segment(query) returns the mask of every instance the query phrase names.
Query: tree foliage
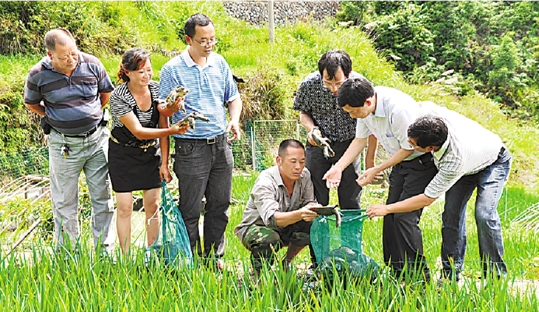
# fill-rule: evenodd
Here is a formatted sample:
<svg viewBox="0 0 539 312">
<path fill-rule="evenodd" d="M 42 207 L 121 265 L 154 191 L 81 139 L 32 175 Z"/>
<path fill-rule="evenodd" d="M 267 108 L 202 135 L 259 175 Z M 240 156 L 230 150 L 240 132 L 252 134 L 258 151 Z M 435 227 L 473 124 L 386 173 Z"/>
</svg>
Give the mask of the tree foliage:
<svg viewBox="0 0 539 312">
<path fill-rule="evenodd" d="M 539 55 L 539 3 L 530 1 L 503 2 L 493 1 L 447 1 L 369 2 L 345 2 L 337 17 L 342 21 L 350 21 L 360 26 L 369 33 L 377 49 L 402 72 L 412 83 L 423 83 L 437 81 L 451 82 L 451 90 L 458 95 L 478 91 L 507 106 L 521 109 L 514 112 L 523 116 L 528 115 L 530 111 L 536 111 L 539 85 L 537 62 Z"/>
</svg>

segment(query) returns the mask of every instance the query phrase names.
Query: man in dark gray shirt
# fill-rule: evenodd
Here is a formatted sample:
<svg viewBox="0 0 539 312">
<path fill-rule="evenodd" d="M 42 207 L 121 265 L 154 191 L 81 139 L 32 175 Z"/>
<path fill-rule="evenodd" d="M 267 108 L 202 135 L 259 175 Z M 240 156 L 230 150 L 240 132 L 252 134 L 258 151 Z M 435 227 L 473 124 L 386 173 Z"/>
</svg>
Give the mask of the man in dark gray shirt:
<svg viewBox="0 0 539 312">
<path fill-rule="evenodd" d="M 241 222 L 234 230 L 235 234 L 239 237 L 243 244 L 251 253 L 251 259 L 255 273 L 259 273 L 265 260 L 271 265 L 274 260 L 274 253 L 283 247 L 288 247 L 286 255 L 282 262 L 286 269 L 293 259 L 304 247 L 310 243 L 310 227 L 313 220 L 319 215 L 308 207 L 319 206 L 316 201 L 309 171 L 305 167 L 305 152 L 303 144 L 296 140 L 286 140 L 281 142 L 276 160 L 277 165 L 263 171 L 259 176 L 254 185 Z"/>
<path fill-rule="evenodd" d="M 317 201 L 323 205 L 329 205 L 329 190 L 322 177 L 342 156 L 355 137 L 356 120 L 340 108 L 337 102 L 338 89 L 346 79 L 363 76 L 352 71 L 352 61 L 349 55 L 343 50 L 331 50 L 322 55 L 318 63 L 319 71 L 309 74 L 301 84 L 296 94 L 293 109 L 298 110 L 300 121 L 308 132 L 306 150 L 306 167 L 310 171 Z M 356 181 L 358 177 L 355 166 L 349 166 L 343 171 L 341 180 L 338 189 L 338 196 L 339 204 L 342 209 L 360 209 L 361 188 Z M 333 157 L 325 158 L 322 151 L 313 140 L 312 134 L 315 126 L 320 130 L 320 135 L 327 138 L 331 141 L 330 146 L 335 153 Z M 369 139 L 366 161 L 366 168 L 374 167 L 377 139 L 372 135 Z"/>
<path fill-rule="evenodd" d="M 51 129 L 48 140 L 50 169 L 51 193 L 54 216 L 55 239 L 57 248 L 64 244 L 64 237 L 66 233 L 73 246 L 80 236 L 80 228 L 78 220 L 78 182 L 81 171 L 84 171 L 92 203 L 92 231 L 95 246 L 112 247 L 114 237 L 110 233 L 114 209 L 108 172 L 107 158 L 108 140 L 110 132 L 102 121 L 102 109 L 108 102 L 114 87 L 102 63 L 95 57 L 78 50 L 75 39 L 67 29 L 56 28 L 47 32 L 44 39 L 48 55 L 30 69 L 24 89 L 24 102 L 28 109 L 44 117 Z"/>
</svg>

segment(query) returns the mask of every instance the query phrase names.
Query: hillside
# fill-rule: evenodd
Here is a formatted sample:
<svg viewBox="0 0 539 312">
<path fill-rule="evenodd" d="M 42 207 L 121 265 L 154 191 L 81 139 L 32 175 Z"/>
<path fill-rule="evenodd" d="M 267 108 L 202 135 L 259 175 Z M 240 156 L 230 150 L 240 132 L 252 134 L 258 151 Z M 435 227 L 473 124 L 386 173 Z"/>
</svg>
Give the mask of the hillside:
<svg viewBox="0 0 539 312">
<path fill-rule="evenodd" d="M 5 27 L 0 39 L 4 48 L 12 47 L 11 53 L 0 55 L 0 149 L 4 151 L 16 151 L 28 146 L 40 145 L 41 136 L 36 117 L 23 108 L 22 92 L 27 70 L 45 54 L 41 41 L 48 27 L 65 27 L 71 29 L 78 40 L 80 49 L 98 56 L 104 64 L 111 77 L 115 77 L 122 51 L 131 46 L 141 46 L 153 52 L 152 60 L 155 72 L 155 79 L 159 79 L 159 69 L 172 56 L 185 48 L 181 33 L 185 18 L 196 12 L 204 12 L 214 20 L 219 41 L 217 49 L 228 61 L 234 73 L 248 80 L 242 90 L 245 107 L 243 121 L 255 119 L 277 119 L 296 118 L 296 113 L 291 110 L 294 93 L 302 79 L 310 72 L 316 70 L 316 62 L 321 54 L 332 48 L 345 49 L 353 58 L 354 70 L 368 77 L 374 84 L 396 87 L 408 93 L 418 100 L 430 100 L 454 109 L 479 122 L 501 136 L 515 157 L 511 182 L 534 190 L 538 182 L 538 150 L 539 134 L 534 125 L 505 117 L 497 104 L 480 95 L 468 95 L 460 98 L 450 95 L 445 85 L 408 85 L 386 60 L 377 53 L 368 37 L 359 28 L 343 28 L 330 18 L 320 23 L 309 19 L 292 25 L 278 26 L 275 32 L 275 44 L 269 44 L 266 26 L 256 26 L 234 18 L 228 15 L 220 2 L 203 2 L 0 2 L 0 21 Z"/>
</svg>

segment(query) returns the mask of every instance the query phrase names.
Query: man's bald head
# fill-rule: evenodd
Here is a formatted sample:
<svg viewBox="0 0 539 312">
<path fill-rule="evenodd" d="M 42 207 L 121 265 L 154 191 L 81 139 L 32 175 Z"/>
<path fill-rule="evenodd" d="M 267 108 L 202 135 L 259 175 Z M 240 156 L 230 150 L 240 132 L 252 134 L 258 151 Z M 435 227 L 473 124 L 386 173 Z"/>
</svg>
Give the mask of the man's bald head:
<svg viewBox="0 0 539 312">
<path fill-rule="evenodd" d="M 72 35 L 67 29 L 61 28 L 56 28 L 58 29 L 49 30 L 51 31 L 47 32 L 44 39 L 46 47 L 48 51 L 53 52 L 56 50 L 56 44 L 62 45 L 63 46 L 67 45 L 67 44 L 75 41 L 73 36 Z"/>
</svg>

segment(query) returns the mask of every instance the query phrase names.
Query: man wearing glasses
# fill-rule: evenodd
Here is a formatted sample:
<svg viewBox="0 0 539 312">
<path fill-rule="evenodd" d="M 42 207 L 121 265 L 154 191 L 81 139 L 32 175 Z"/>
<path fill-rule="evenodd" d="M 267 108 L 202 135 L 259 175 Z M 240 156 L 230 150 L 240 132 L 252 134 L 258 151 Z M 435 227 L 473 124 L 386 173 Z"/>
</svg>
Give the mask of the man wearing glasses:
<svg viewBox="0 0 539 312">
<path fill-rule="evenodd" d="M 78 183 L 80 172 L 84 171 L 92 203 L 92 230 L 95 246 L 101 245 L 110 248 L 114 237 L 110 233 L 110 226 L 114 212 L 106 155 L 107 156 L 109 131 L 104 125 L 102 108 L 107 104 L 114 88 L 108 75 L 102 64 L 96 57 L 79 51 L 72 35 L 67 29 L 58 28 L 48 31 L 44 39 L 48 55 L 32 68 L 28 75 L 24 91 L 24 100 L 27 108 L 44 117 L 42 123 L 44 131 L 48 134 L 50 181 L 54 218 L 56 247 L 64 246 L 64 232 L 74 246 L 80 235 L 80 229 L 78 221 Z"/>
<path fill-rule="evenodd" d="M 338 187 L 341 173 L 357 156 L 363 149 L 370 135 L 374 135 L 390 156 L 387 160 L 365 171 L 358 179 L 358 183 L 363 186 L 369 183 L 382 171 L 392 167 L 389 179 L 389 191 L 386 203 L 391 204 L 406 199 L 424 192 L 425 188 L 437 173 L 432 154 L 415 151 L 408 141 L 407 132 L 408 126 L 422 115 L 421 107 L 412 97 L 398 90 L 382 86 L 373 86 L 371 82 L 364 77 L 347 79 L 342 85 L 339 91 L 338 100 L 339 106 L 353 118 L 357 119 L 356 135 L 354 140 L 342 157 L 324 177 L 327 181 L 329 187 Z M 423 251 L 422 234 L 419 224 L 422 208 L 411 212 L 389 214 L 384 217 L 383 232 L 383 250 L 385 263 L 392 268 L 392 272 L 396 278 L 408 278 L 430 280 L 430 273 Z"/>
<path fill-rule="evenodd" d="M 224 264 L 221 259 L 225 251 L 225 241 L 224 234 L 228 221 L 232 182 L 233 158 L 230 142 L 240 138 L 239 120 L 242 107 L 240 96 L 231 71 L 223 57 L 212 51 L 217 42 L 214 26 L 210 18 L 203 14 L 197 13 L 189 18 L 184 27 L 186 41 L 188 45 L 184 52 L 168 61 L 161 70 L 159 97 L 164 100 L 174 87 L 181 85 L 190 89 L 184 100 L 186 113 L 198 112 L 204 114 L 211 121 L 197 123 L 195 130 L 189 131 L 182 135 L 174 135 L 175 148 L 174 171 L 179 181 L 179 205 L 189 236 L 192 250 L 213 268 L 222 269 Z M 198 225 L 202 208 L 202 200 L 205 195 L 206 201 L 204 219 L 204 241 L 202 244 Z M 172 115 L 172 122 L 176 123 L 186 115 L 181 110 Z M 229 122 L 227 118 L 225 103 L 228 103 Z M 231 136 L 227 135 L 231 130 Z"/>
<path fill-rule="evenodd" d="M 318 71 L 309 74 L 301 84 L 296 94 L 293 109 L 298 110 L 300 121 L 308 132 L 306 148 L 306 167 L 310 171 L 317 201 L 322 205 L 329 205 L 329 190 L 322 178 L 325 173 L 339 160 L 355 137 L 356 121 L 337 104 L 337 97 L 338 89 L 348 77 L 362 77 L 357 73 L 352 71 L 352 62 L 350 57 L 344 50 L 331 50 L 322 55 L 318 63 Z M 355 166 L 359 166 L 359 157 L 354 165 L 346 168 L 343 172 L 338 191 L 339 206 L 343 209 L 360 209 L 361 188 L 356 181 L 358 177 Z M 313 134 L 316 130 L 320 136 L 330 139 L 330 147 L 336 154 L 332 157 L 325 158 L 322 150 L 313 139 Z M 373 167 L 377 143 L 373 135 L 369 141 L 366 162 L 368 168 Z M 312 259 L 314 264 L 314 258 L 311 252 Z"/>
<path fill-rule="evenodd" d="M 308 132 L 306 150 L 306 166 L 311 174 L 317 201 L 322 205 L 329 205 L 329 191 L 322 177 L 341 157 L 355 137 L 356 120 L 350 117 L 337 103 L 337 97 L 338 89 L 348 77 L 362 77 L 357 73 L 352 71 L 352 62 L 350 57 L 344 50 L 331 50 L 322 55 L 318 63 L 318 71 L 309 74 L 301 84 L 296 94 L 293 109 L 298 110 L 300 121 Z M 343 171 L 341 182 L 338 189 L 339 206 L 344 209 L 359 209 L 361 188 L 356 181 L 358 177 L 353 165 Z M 335 152 L 335 156 L 326 159 L 323 154 L 323 150 L 319 148 L 313 139 L 313 129 L 317 126 L 321 136 L 329 139 L 331 149 Z M 374 163 L 376 140 L 373 136 L 367 155 L 367 167 L 372 167 Z"/>
</svg>

